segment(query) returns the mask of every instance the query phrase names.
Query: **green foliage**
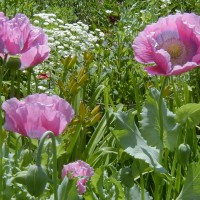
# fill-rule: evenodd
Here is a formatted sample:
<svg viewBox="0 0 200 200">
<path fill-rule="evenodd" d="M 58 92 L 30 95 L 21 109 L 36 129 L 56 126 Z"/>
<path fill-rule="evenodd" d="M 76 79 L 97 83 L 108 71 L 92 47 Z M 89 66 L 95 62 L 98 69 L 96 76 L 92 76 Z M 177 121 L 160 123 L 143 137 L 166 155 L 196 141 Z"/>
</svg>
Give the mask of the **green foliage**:
<svg viewBox="0 0 200 200">
<path fill-rule="evenodd" d="M 61 200 L 79 200 L 83 199 L 78 193 L 78 191 L 76 185 L 77 180 L 75 179 L 71 179 L 71 180 L 66 177 L 65 177 L 59 186 L 58 191 L 58 199 Z"/>
<path fill-rule="evenodd" d="M 179 127 L 175 120 L 175 114 L 170 111 L 167 107 L 166 103 L 163 98 L 162 103 L 162 112 L 163 120 L 164 132 L 163 141 L 160 140 L 160 133 L 159 112 L 159 95 L 160 95 L 159 91 L 155 89 L 150 89 L 150 94 L 147 98 L 144 106 L 141 113 L 142 119 L 140 122 L 141 126 L 141 133 L 144 138 L 145 138 L 149 145 L 154 146 L 155 146 L 160 149 L 165 148 L 167 148 L 172 151 L 174 150 L 177 144 L 178 135 Z"/>
<path fill-rule="evenodd" d="M 161 142 L 160 135 L 159 103 L 161 82 L 162 78 L 156 76 L 148 77 L 141 64 L 135 63 L 132 47 L 133 38 L 148 24 L 155 22 L 160 17 L 179 12 L 189 12 L 200 13 L 200 0 L 181 0 L 180 2 L 168 0 L 139 0 L 134 2 L 130 0 L 4 0 L 0 2 L 0 8 L 9 18 L 18 13 L 25 13 L 34 24 L 36 19 L 49 35 L 49 42 L 53 47 L 48 61 L 29 71 L 17 71 L 15 75 L 6 67 L 3 72 L 3 79 L 1 99 L 4 101 L 10 98 L 12 81 L 14 81 L 14 96 L 21 99 L 30 93 L 43 92 L 50 94 L 56 94 L 69 101 L 75 111 L 75 118 L 62 135 L 58 136 L 56 144 L 57 149 L 58 179 L 60 183 L 58 191 L 59 199 L 78 199 L 95 200 L 110 199 L 121 200 L 143 199 L 147 200 L 153 199 L 199 199 L 199 145 L 196 140 L 199 133 L 198 126 L 200 122 L 200 108 L 199 103 L 200 97 L 199 70 L 194 70 L 189 73 L 169 79 L 168 85 L 165 89 L 162 101 L 162 112 L 164 131 L 164 136 Z M 2 137 L 2 170 L 3 175 L 1 192 L 5 200 L 15 199 L 19 200 L 34 199 L 24 186 L 28 168 L 35 163 L 38 141 L 25 138 L 3 130 Z M 80 158 L 89 163 L 95 169 L 95 174 L 87 184 L 87 190 L 83 197 L 77 192 L 76 180 L 65 179 L 61 181 L 60 175 L 63 165 Z M 49 140 L 46 140 L 42 154 L 42 164 L 46 166 L 47 177 L 52 178 L 52 152 Z M 84 48 L 79 48 L 84 35 L 88 39 L 90 35 L 96 36 L 96 28 L 103 36 L 100 41 L 90 43 L 87 39 Z M 45 189 L 39 199 L 53 199 L 53 184 L 50 180 L 46 185 Z M 37 14 L 41 13 L 56 14 L 55 22 L 45 25 L 46 20 L 37 18 Z M 179 143 L 190 144 L 190 155 L 188 159 L 188 147 L 178 152 Z M 87 28 L 87 34 L 81 31 L 78 35 L 76 31 L 80 29 L 80 23 Z M 69 31 L 71 35 L 63 35 L 56 32 L 56 28 L 64 32 Z M 39 79 L 40 72 L 50 76 L 46 79 Z M 64 52 L 63 48 L 69 51 Z M 67 24 L 68 28 L 63 26 Z"/>
<path fill-rule="evenodd" d="M 177 122 L 181 123 L 182 124 L 188 124 L 186 125 L 190 128 L 192 128 L 196 126 L 200 123 L 200 104 L 190 103 L 188 104 L 186 104 L 182 106 L 176 110 L 176 118 Z"/>
<path fill-rule="evenodd" d="M 189 164 L 188 173 L 186 177 L 185 184 L 184 182 L 183 188 L 180 194 L 177 198 L 177 200 L 198 200 L 200 197 L 200 164 L 198 163 L 192 163 L 190 166 Z"/>
<path fill-rule="evenodd" d="M 128 200 L 134 200 L 132 199 L 136 200 L 140 200 L 142 198 L 141 196 L 141 192 L 139 187 L 135 184 L 134 186 L 130 188 L 126 188 L 125 193 L 125 199 Z M 151 200 L 154 199 L 150 196 L 149 195 L 147 191 L 145 191 L 145 200 Z"/>
<path fill-rule="evenodd" d="M 120 112 L 116 113 L 115 130 L 114 128 L 113 133 L 117 139 L 119 143 L 127 154 L 131 155 L 131 156 L 144 162 L 147 163 L 158 171 L 164 173 L 166 170 L 160 165 L 159 160 L 159 150 L 153 147 L 147 145 L 146 141 L 142 138 L 141 134 L 135 124 L 134 119 L 134 115 L 131 110 L 126 113 Z"/>
</svg>

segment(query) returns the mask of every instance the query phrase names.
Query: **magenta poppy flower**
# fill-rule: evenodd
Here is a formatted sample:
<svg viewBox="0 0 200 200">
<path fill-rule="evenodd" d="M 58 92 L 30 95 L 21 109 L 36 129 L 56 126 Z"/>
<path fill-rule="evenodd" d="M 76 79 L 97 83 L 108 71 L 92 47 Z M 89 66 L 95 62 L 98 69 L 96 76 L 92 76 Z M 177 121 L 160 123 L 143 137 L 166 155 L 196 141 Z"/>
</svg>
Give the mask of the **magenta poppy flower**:
<svg viewBox="0 0 200 200">
<path fill-rule="evenodd" d="M 139 62 L 147 64 L 153 63 L 153 66 L 149 66 L 144 69 L 151 75 L 162 75 L 167 76 L 174 75 L 178 75 L 197 67 L 200 63 L 200 17 L 192 13 L 190 15 L 189 13 L 181 14 L 177 13 L 177 14 L 162 18 L 159 19 L 158 22 L 147 26 L 135 39 L 133 44 L 133 48 L 135 52 L 135 59 Z"/>
<path fill-rule="evenodd" d="M 64 131 L 66 127 L 70 122 L 74 116 L 74 112 L 72 108 L 68 102 L 56 95 L 49 96 L 45 94 L 33 94 L 35 95 L 30 95 L 26 97 L 22 102 L 15 98 L 12 98 L 2 103 L 2 108 L 5 112 L 5 124 L 4 126 L 6 130 L 18 133 L 31 138 L 39 138 L 47 131 L 51 131 L 57 136 Z"/>
<path fill-rule="evenodd" d="M 26 68 L 35 66 L 47 59 L 49 55 L 50 49 L 48 46 L 48 38 L 47 36 L 41 28 L 33 26 L 30 22 L 28 18 L 23 14 L 16 14 L 14 18 L 10 19 L 6 18 L 2 12 L 0 14 L 0 53 L 4 55 L 19 55 L 19 58 L 21 62 L 21 66 L 20 69 L 26 69 Z"/>
<path fill-rule="evenodd" d="M 72 179 L 76 177 L 78 177 L 79 178 L 77 182 L 77 186 L 79 191 L 79 194 L 83 194 L 86 190 L 86 184 L 90 177 L 93 176 L 94 172 L 94 169 L 88 164 L 83 161 L 79 160 L 75 161 L 77 162 L 70 163 L 66 165 L 63 166 L 62 173 L 62 178 L 64 179 L 65 176 L 68 176 L 68 178 Z"/>
</svg>

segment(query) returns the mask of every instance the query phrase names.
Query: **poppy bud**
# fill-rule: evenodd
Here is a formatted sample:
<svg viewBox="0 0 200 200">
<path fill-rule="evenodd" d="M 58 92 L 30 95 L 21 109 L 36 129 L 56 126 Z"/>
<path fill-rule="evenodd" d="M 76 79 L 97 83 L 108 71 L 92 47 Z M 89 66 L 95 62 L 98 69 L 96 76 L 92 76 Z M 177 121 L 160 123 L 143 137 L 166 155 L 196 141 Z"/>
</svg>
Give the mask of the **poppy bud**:
<svg viewBox="0 0 200 200">
<path fill-rule="evenodd" d="M 181 164 L 187 164 L 189 162 L 191 151 L 190 146 L 187 144 L 180 144 L 178 148 L 178 155 L 177 153 L 178 157 L 178 162 Z"/>
<path fill-rule="evenodd" d="M 20 68 L 21 64 L 21 62 L 18 56 L 10 56 L 7 62 L 6 61 L 6 66 L 11 69 L 14 70 L 16 70 Z"/>
<path fill-rule="evenodd" d="M 48 178 L 46 173 L 43 167 L 42 166 L 32 165 L 29 169 L 27 173 L 26 183 L 28 192 L 32 195 L 36 197 L 37 197 L 42 194 L 45 188 Z"/>
</svg>

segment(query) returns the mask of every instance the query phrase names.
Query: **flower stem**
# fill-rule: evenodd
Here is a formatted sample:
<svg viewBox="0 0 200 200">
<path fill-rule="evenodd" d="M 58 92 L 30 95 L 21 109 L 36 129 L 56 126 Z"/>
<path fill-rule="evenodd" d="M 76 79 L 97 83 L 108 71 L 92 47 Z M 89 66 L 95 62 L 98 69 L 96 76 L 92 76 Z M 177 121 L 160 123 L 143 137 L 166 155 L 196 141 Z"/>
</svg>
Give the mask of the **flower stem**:
<svg viewBox="0 0 200 200">
<path fill-rule="evenodd" d="M 43 136 L 41 137 L 39 145 L 38 150 L 36 161 L 36 165 L 39 166 L 41 165 L 41 160 L 42 148 L 46 137 L 51 136 L 52 141 L 53 155 L 53 178 L 54 194 L 54 200 L 58 200 L 57 189 L 57 155 L 56 146 L 56 142 L 54 134 L 50 131 L 46 131 L 48 132 L 45 132 Z"/>
<path fill-rule="evenodd" d="M 134 88 L 135 100 L 136 103 L 137 115 L 140 120 L 140 114 L 141 110 L 140 105 L 140 98 L 139 91 L 138 87 L 139 89 L 137 81 L 137 76 L 135 73 L 134 77 L 131 72 L 130 75 L 132 79 Z"/>
<path fill-rule="evenodd" d="M 172 199 L 175 199 L 175 196 L 177 192 L 178 195 L 180 191 L 181 179 L 182 174 L 181 173 L 181 165 L 179 164 L 178 163 L 176 173 L 176 177 L 175 186 L 176 193 L 175 193 L 174 194 L 174 198 Z"/>
<path fill-rule="evenodd" d="M 27 95 L 29 95 L 31 91 L 30 92 L 31 79 L 31 75 L 32 69 L 28 69 L 27 72 L 28 73 L 27 76 Z"/>
<path fill-rule="evenodd" d="M 1 109 L 2 103 L 2 90 L 3 82 L 4 68 L 6 63 L 7 57 L 7 55 L 5 55 L 2 65 L 0 65 L 0 186 L 1 190 L 0 195 L 0 200 L 2 196 L 3 186 L 3 180 L 2 178 L 3 174 L 3 170 L 2 172 L 3 168 L 2 157 L 3 156 L 2 153 L 3 138 L 2 133 L 3 118 L 2 117 L 2 107 Z"/>
<path fill-rule="evenodd" d="M 11 76 L 10 74 L 11 80 L 11 85 L 10 98 L 14 97 L 15 93 L 14 95 L 14 85 L 16 70 L 15 69 L 11 69 Z"/>
<path fill-rule="evenodd" d="M 15 96 L 18 98 L 20 98 L 20 88 L 21 74 L 21 70 L 17 70 L 17 94 Z"/>
<path fill-rule="evenodd" d="M 176 166 L 177 162 L 177 151 L 175 151 L 174 158 L 172 163 L 171 176 L 172 177 L 174 177 L 175 173 Z M 170 200 L 172 196 L 172 188 L 174 187 L 174 183 L 175 182 L 170 182 L 168 187 L 167 192 L 166 200 Z M 171 180 L 173 181 L 173 179 Z"/>
<path fill-rule="evenodd" d="M 167 76 L 163 79 L 165 80 L 163 81 L 161 90 L 159 100 L 159 106 L 158 104 L 159 108 L 159 113 L 160 127 L 160 138 L 162 143 L 163 141 L 164 126 L 163 123 L 163 116 L 162 103 L 164 90 L 167 82 L 168 77 Z"/>
<path fill-rule="evenodd" d="M 35 70 L 32 70 L 33 76 L 35 83 L 35 88 L 36 86 L 35 91 L 37 94 L 38 92 L 38 81 L 36 77 L 36 75 L 34 71 Z"/>
</svg>

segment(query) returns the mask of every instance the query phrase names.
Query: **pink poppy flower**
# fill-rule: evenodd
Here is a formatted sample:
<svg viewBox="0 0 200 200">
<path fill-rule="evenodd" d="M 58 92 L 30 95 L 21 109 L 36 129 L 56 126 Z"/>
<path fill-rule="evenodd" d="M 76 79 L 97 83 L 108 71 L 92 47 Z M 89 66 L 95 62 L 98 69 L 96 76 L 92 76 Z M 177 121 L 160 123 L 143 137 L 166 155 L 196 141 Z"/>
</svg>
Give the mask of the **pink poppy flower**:
<svg viewBox="0 0 200 200">
<path fill-rule="evenodd" d="M 190 15 L 189 13 L 181 14 L 177 13 L 177 14 L 162 18 L 159 19 L 158 22 L 147 26 L 135 39 L 133 44 L 133 48 L 135 52 L 135 59 L 139 62 L 147 64 L 151 63 L 156 65 L 146 67 L 145 70 L 151 75 L 162 75 L 167 76 L 174 75 L 178 75 L 197 67 L 200 63 L 200 17 L 192 13 Z"/>
<path fill-rule="evenodd" d="M 47 59 L 49 55 L 50 49 L 48 46 L 48 38 L 47 36 L 41 28 L 33 26 L 30 22 L 28 18 L 23 14 L 16 14 L 14 18 L 10 19 L 6 18 L 3 13 L 0 13 L 0 51 L 4 56 L 5 54 L 12 55 L 19 55 L 19 58 L 21 62 L 21 66 L 20 69 L 26 69 L 26 68 L 35 66 Z"/>
<path fill-rule="evenodd" d="M 66 127 L 70 122 L 74 116 L 74 112 L 72 108 L 68 102 L 56 95 L 49 96 L 45 94 L 35 94 L 27 96 L 22 102 L 15 98 L 12 98 L 2 103 L 2 108 L 5 112 L 5 124 L 4 126 L 6 130 L 18 133 L 31 138 L 39 138 L 47 131 L 51 131 L 57 136 L 63 132 Z"/>
<path fill-rule="evenodd" d="M 72 179 L 76 177 L 78 177 L 79 178 L 77 182 L 77 186 L 79 191 L 79 194 L 83 194 L 86 190 L 86 184 L 90 177 L 93 176 L 94 172 L 93 168 L 88 164 L 83 161 L 79 160 L 75 161 L 77 162 L 70 163 L 66 165 L 63 166 L 62 175 L 63 180 L 65 176 L 68 176 L 68 178 Z"/>
</svg>

